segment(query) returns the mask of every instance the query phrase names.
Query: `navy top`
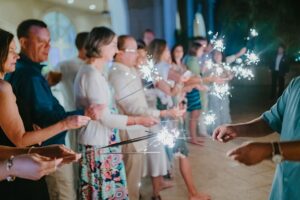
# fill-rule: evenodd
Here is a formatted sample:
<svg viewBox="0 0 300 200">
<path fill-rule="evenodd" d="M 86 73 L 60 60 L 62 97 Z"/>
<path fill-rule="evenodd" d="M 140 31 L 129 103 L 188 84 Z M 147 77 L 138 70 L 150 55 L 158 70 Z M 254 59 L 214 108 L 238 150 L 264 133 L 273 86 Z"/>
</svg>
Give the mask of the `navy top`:
<svg viewBox="0 0 300 200">
<path fill-rule="evenodd" d="M 33 123 L 43 128 L 52 125 L 68 116 L 73 115 L 82 115 L 84 114 L 83 110 L 78 110 L 70 112 L 66 112 L 53 95 L 47 81 L 43 76 L 41 72 L 43 67 L 40 63 L 36 63 L 32 61 L 27 57 L 25 55 L 21 54 L 19 59 L 16 65 L 16 70 L 12 73 L 7 76 L 6 80 L 10 82 L 12 86 L 13 91 L 16 96 L 18 108 L 26 131 L 33 131 Z M 65 131 L 45 141 L 42 145 L 59 144 L 65 144 L 65 139 L 66 131 Z"/>
</svg>

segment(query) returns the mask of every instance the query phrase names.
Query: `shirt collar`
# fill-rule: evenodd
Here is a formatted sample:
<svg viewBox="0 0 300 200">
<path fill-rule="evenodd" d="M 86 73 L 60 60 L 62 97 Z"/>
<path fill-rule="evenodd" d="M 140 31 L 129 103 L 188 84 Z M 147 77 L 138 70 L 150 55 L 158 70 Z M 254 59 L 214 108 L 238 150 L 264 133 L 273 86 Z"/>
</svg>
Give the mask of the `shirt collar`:
<svg viewBox="0 0 300 200">
<path fill-rule="evenodd" d="M 33 61 L 24 54 L 22 53 L 20 53 L 20 57 L 19 61 L 22 62 L 24 62 L 31 66 L 36 67 L 40 70 L 47 65 L 39 63 Z"/>
</svg>

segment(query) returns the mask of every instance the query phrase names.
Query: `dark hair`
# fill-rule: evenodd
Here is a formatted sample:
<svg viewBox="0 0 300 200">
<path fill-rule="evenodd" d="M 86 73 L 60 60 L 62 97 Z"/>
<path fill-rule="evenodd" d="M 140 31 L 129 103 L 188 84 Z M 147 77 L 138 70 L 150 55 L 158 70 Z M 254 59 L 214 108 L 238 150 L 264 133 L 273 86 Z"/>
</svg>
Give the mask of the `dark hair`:
<svg viewBox="0 0 300 200">
<path fill-rule="evenodd" d="M 78 33 L 75 40 L 75 44 L 78 50 L 82 49 L 85 45 L 86 41 L 88 37 L 88 34 L 90 33 L 86 32 L 82 32 Z"/>
<path fill-rule="evenodd" d="M 286 49 L 286 45 L 284 43 L 280 43 L 278 46 L 279 49 L 280 47 L 284 49 L 285 50 Z"/>
<path fill-rule="evenodd" d="M 207 41 L 207 38 L 202 36 L 197 36 L 193 38 L 193 41 L 202 40 Z"/>
<path fill-rule="evenodd" d="M 131 39 L 135 40 L 132 36 L 128 35 L 122 35 L 118 37 L 118 41 L 117 46 L 119 50 L 124 50 L 125 48 L 125 44 L 126 40 Z"/>
<path fill-rule="evenodd" d="M 154 31 L 149 28 L 148 28 L 144 30 L 143 34 L 148 33 L 153 33 L 151 34 L 155 35 Z"/>
<path fill-rule="evenodd" d="M 24 37 L 28 37 L 29 29 L 33 26 L 35 26 L 43 28 L 47 28 L 47 26 L 43 21 L 35 19 L 27 19 L 29 20 L 22 21 L 19 25 L 17 29 L 17 37 L 20 38 Z"/>
<path fill-rule="evenodd" d="M 10 43 L 11 43 L 14 37 L 13 34 L 2 29 L 0 29 L 0 72 L 3 72 L 3 67 L 4 63 L 7 59 L 8 56 Z"/>
<path fill-rule="evenodd" d="M 189 47 L 189 55 L 194 56 L 196 56 L 197 52 L 202 46 L 202 45 L 196 42 L 193 42 L 191 45 L 190 49 Z"/>
<path fill-rule="evenodd" d="M 154 39 L 149 45 L 147 49 L 147 51 L 148 55 L 152 56 L 153 59 L 155 63 L 158 63 L 160 60 L 160 58 L 164 50 L 166 49 L 167 45 L 166 40 L 162 39 Z"/>
<path fill-rule="evenodd" d="M 183 49 L 183 45 L 179 44 L 176 44 L 172 47 L 171 52 L 171 58 L 173 63 L 176 63 L 175 56 L 174 58 L 174 53 L 176 48 L 181 46 Z"/>
<path fill-rule="evenodd" d="M 116 35 L 112 30 L 106 27 L 94 27 L 88 36 L 85 47 L 86 51 L 86 56 L 89 58 L 94 58 L 101 57 L 101 47 L 107 45 L 111 43 L 113 39 Z"/>
<path fill-rule="evenodd" d="M 146 48 L 146 44 L 145 43 L 142 39 L 138 39 L 137 41 L 136 39 L 137 44 L 137 48 L 140 49 L 145 49 Z"/>
</svg>

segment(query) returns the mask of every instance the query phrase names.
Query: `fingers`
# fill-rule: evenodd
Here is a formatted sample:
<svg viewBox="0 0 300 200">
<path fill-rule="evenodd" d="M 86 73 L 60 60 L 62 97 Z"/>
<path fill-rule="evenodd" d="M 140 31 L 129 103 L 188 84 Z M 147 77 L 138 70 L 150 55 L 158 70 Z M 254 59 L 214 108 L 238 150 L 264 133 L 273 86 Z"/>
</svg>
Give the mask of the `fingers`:
<svg viewBox="0 0 300 200">
<path fill-rule="evenodd" d="M 61 164 L 63 160 L 61 157 L 60 159 L 56 159 L 49 161 L 42 161 L 43 163 L 41 164 L 42 168 L 42 174 L 44 175 L 48 175 L 56 171 L 56 170 Z"/>
</svg>

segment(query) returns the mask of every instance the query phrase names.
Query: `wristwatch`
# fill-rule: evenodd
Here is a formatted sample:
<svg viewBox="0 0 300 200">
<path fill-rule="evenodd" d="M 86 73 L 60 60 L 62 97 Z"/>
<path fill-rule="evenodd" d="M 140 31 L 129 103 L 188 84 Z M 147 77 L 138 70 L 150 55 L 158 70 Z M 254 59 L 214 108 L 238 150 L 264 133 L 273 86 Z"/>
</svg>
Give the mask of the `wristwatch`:
<svg viewBox="0 0 300 200">
<path fill-rule="evenodd" d="M 14 156 L 11 156 L 7 161 L 6 166 L 6 170 L 9 171 L 10 171 L 13 166 L 13 164 Z M 16 177 L 14 176 L 9 175 L 6 179 L 9 183 L 10 182 L 14 181 Z"/>
<path fill-rule="evenodd" d="M 276 164 L 278 164 L 282 162 L 283 160 L 283 158 L 281 148 L 279 142 L 272 142 L 272 151 L 273 149 L 272 156 L 272 161 Z"/>
</svg>

